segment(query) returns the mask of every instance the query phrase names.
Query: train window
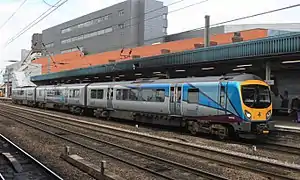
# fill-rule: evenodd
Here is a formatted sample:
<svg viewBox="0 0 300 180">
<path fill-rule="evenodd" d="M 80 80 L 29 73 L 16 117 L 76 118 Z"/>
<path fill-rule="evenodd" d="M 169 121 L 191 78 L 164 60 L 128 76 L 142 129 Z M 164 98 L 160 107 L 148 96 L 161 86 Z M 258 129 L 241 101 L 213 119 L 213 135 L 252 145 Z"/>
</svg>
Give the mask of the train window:
<svg viewBox="0 0 300 180">
<path fill-rule="evenodd" d="M 96 94 L 96 90 L 91 90 L 91 97 L 92 99 L 96 99 L 97 95 Z"/>
<path fill-rule="evenodd" d="M 61 91 L 59 90 L 55 90 L 55 96 L 60 96 L 61 95 Z"/>
<path fill-rule="evenodd" d="M 188 89 L 188 103 L 198 103 L 199 101 L 199 89 L 194 88 L 192 89 Z"/>
<path fill-rule="evenodd" d="M 104 95 L 104 91 L 102 89 L 98 89 L 97 92 L 97 99 L 103 99 Z"/>
<path fill-rule="evenodd" d="M 121 89 L 117 89 L 116 92 L 116 100 L 121 100 L 122 94 L 122 90 Z"/>
<path fill-rule="evenodd" d="M 156 102 L 164 102 L 165 98 L 165 90 L 163 89 L 156 89 L 156 99 L 155 97 Z"/>
<path fill-rule="evenodd" d="M 150 102 L 153 101 L 153 96 L 155 96 L 154 91 L 151 89 L 142 89 L 141 92 L 141 101 L 146 101 Z"/>
<path fill-rule="evenodd" d="M 164 102 L 165 98 L 165 90 L 163 89 L 142 89 L 141 94 L 141 101 L 154 102 Z"/>
<path fill-rule="evenodd" d="M 138 101 L 138 95 L 139 91 L 136 89 L 117 89 L 116 92 L 116 100 L 121 100 L 134 101 Z"/>
<path fill-rule="evenodd" d="M 129 100 L 134 101 L 138 101 L 138 97 L 139 91 L 136 89 L 130 89 L 129 94 Z"/>
<path fill-rule="evenodd" d="M 74 92 L 74 97 L 77 98 L 80 96 L 80 90 L 79 89 L 75 89 Z"/>
<path fill-rule="evenodd" d="M 21 90 L 20 93 L 20 95 L 23 95 L 24 94 L 24 90 Z"/>
<path fill-rule="evenodd" d="M 103 99 L 104 95 L 104 93 L 103 89 L 92 89 L 91 92 L 91 99 Z"/>
<path fill-rule="evenodd" d="M 129 89 L 123 89 L 122 92 L 122 100 L 129 100 Z"/>
<path fill-rule="evenodd" d="M 69 97 L 72 98 L 78 98 L 80 95 L 80 90 L 78 89 L 73 89 L 69 91 Z"/>
<path fill-rule="evenodd" d="M 39 96 L 42 96 L 42 90 L 39 90 Z"/>
</svg>

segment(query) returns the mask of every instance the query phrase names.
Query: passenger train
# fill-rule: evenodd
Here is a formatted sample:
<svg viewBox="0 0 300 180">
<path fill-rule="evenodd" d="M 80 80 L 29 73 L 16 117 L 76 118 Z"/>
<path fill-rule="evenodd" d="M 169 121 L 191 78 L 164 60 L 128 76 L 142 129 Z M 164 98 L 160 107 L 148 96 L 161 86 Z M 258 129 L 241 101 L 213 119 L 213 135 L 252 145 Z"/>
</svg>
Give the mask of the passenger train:
<svg viewBox="0 0 300 180">
<path fill-rule="evenodd" d="M 12 99 L 14 103 L 27 105 L 44 108 L 65 109 L 73 113 L 80 114 L 93 110 L 94 116 L 100 118 L 118 118 L 140 122 L 187 128 L 193 135 L 201 132 L 213 134 L 223 139 L 232 134 L 245 138 L 255 138 L 259 135 L 265 135 L 270 133 L 274 128 L 274 123 L 272 120 L 272 104 L 269 86 L 259 77 L 251 74 L 241 74 L 237 75 L 219 76 L 171 79 L 142 79 L 134 81 L 107 82 L 79 84 L 67 84 L 17 88 L 13 89 Z"/>
</svg>

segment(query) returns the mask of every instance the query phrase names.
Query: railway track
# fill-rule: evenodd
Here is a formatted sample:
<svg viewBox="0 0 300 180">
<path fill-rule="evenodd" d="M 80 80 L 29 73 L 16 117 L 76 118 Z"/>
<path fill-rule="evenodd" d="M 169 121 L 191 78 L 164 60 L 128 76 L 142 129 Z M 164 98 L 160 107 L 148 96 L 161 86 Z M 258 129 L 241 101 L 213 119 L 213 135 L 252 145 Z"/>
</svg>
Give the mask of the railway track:
<svg viewBox="0 0 300 180">
<path fill-rule="evenodd" d="M 3 115 L 4 111 L 0 110 L 0 114 L 8 118 L 13 117 L 15 121 L 47 133 L 57 137 L 81 146 L 88 149 L 104 155 L 108 157 L 112 158 L 129 165 L 143 170 L 153 174 L 161 178 L 173 180 L 178 179 L 228 179 L 216 174 L 210 173 L 202 170 L 185 165 L 163 158 L 159 157 L 146 153 L 132 149 L 113 143 L 82 134 L 77 132 L 68 130 L 63 128 L 59 128 L 52 125 L 41 122 L 37 123 L 38 121 L 32 117 L 27 116 L 5 111 L 6 115 Z M 36 123 L 31 123 L 34 121 Z"/>
<path fill-rule="evenodd" d="M 103 135 L 124 139 L 153 146 L 177 153 L 185 154 L 186 157 L 196 158 L 201 160 L 205 159 L 211 163 L 217 163 L 223 166 L 231 168 L 237 168 L 253 172 L 258 173 L 268 178 L 285 179 L 296 179 L 299 168 L 293 167 L 287 167 L 283 164 L 278 164 L 271 161 L 267 162 L 262 160 L 249 157 L 242 157 L 241 155 L 233 154 L 226 152 L 218 151 L 172 140 L 168 139 L 159 138 L 143 134 L 130 132 L 128 131 L 110 127 L 73 119 L 71 118 L 59 118 L 55 115 L 51 115 L 44 113 L 34 113 L 31 111 L 23 110 L 19 109 L 18 113 L 16 113 L 16 108 L 9 107 L 5 107 L 6 116 L 2 108 L 0 113 L 9 118 L 12 116 L 18 116 L 17 121 L 19 122 L 40 130 L 45 131 L 41 126 L 54 128 L 52 132 L 47 132 L 58 137 L 77 143 L 79 139 L 75 140 L 69 139 L 69 134 L 75 135 L 79 138 L 89 139 L 91 142 L 104 143 L 102 144 L 113 146 L 110 152 L 116 151 L 120 153 L 120 149 L 126 150 L 125 154 L 130 151 L 148 158 L 162 161 L 166 159 L 151 156 L 147 156 L 148 154 L 131 149 L 122 147 L 119 145 L 108 142 L 95 137 L 69 130 L 73 127 L 84 129 L 96 133 L 100 133 Z M 201 177 L 206 176 L 206 178 L 217 179 L 216 177 L 213 177 L 214 174 L 198 170 L 195 168 L 167 160 L 163 162 L 169 165 L 161 166 L 161 170 L 153 169 L 149 172 L 156 174 L 158 170 L 171 172 L 166 169 L 171 165 L 179 167 L 181 174 L 188 174 L 190 177 L 191 174 L 197 175 Z M 95 149 L 87 145 L 85 145 L 86 148 Z M 123 159 L 118 159 L 122 162 L 127 162 Z M 225 158 L 220 157 L 220 154 L 227 157 Z M 60 128 L 62 124 L 67 127 Z M 152 167 L 145 165 L 141 167 Z M 19 118 L 23 116 L 23 121 Z M 179 177 L 177 173 L 175 179 Z M 135 167 L 138 165 L 130 164 Z M 103 153 L 103 152 L 96 151 L 103 154 Z M 140 160 L 143 157 L 139 157 Z M 221 179 L 224 177 L 218 177 Z"/>
<path fill-rule="evenodd" d="M 17 179 L 29 179 L 36 180 L 38 179 L 61 180 L 63 179 L 52 171 L 19 147 L 2 134 L 0 134 L 0 154 L 1 152 L 0 159 L 0 180 Z"/>
</svg>

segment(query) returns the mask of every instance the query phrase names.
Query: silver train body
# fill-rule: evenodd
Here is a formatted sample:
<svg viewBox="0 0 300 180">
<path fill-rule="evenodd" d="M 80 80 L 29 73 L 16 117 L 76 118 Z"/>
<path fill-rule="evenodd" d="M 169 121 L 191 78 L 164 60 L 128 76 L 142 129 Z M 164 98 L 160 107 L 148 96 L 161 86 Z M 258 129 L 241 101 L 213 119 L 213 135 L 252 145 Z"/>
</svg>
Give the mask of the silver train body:
<svg viewBox="0 0 300 180">
<path fill-rule="evenodd" d="M 273 125 L 270 117 L 264 117 L 255 122 L 245 116 L 243 107 L 242 98 L 239 94 L 241 91 L 240 84 L 248 80 L 262 81 L 254 75 L 244 74 L 246 75 L 232 76 L 229 80 L 221 77 L 185 78 L 179 79 L 149 80 L 118 82 L 111 82 L 80 84 L 68 84 L 18 88 L 14 89 L 12 97 L 14 103 L 46 108 L 64 109 L 76 114 L 81 114 L 88 111 L 93 111 L 94 116 L 104 118 L 119 118 L 123 119 L 162 125 L 186 127 L 194 134 L 201 132 L 216 134 L 222 137 L 228 136 L 230 132 L 246 135 L 261 134 L 262 130 L 273 130 Z M 236 104 L 235 107 L 228 106 L 230 103 Z M 271 106 L 271 101 L 264 109 Z M 234 94 L 229 97 L 229 93 Z M 263 127 L 259 132 L 259 127 Z M 253 124 L 256 124 L 254 129 Z M 223 95 L 222 90 L 225 92 Z M 202 96 L 205 96 L 204 100 Z M 236 93 L 231 92 L 236 91 Z"/>
</svg>

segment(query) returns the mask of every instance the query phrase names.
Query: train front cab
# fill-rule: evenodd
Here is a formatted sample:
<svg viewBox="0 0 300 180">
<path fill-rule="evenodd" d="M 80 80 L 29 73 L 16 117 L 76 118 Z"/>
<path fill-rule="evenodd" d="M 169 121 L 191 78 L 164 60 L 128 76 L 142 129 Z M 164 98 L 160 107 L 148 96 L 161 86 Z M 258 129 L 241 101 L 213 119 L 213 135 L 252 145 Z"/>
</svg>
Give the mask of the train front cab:
<svg viewBox="0 0 300 180">
<path fill-rule="evenodd" d="M 240 134 L 240 137 L 249 138 L 267 135 L 274 130 L 275 123 L 272 119 L 272 105 L 270 89 L 268 85 L 264 81 L 258 80 L 248 80 L 240 83 L 240 94 L 243 113 L 243 118 L 244 120 L 242 132 L 246 132 Z"/>
</svg>

